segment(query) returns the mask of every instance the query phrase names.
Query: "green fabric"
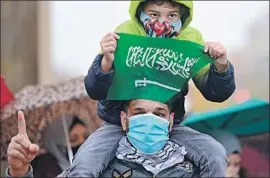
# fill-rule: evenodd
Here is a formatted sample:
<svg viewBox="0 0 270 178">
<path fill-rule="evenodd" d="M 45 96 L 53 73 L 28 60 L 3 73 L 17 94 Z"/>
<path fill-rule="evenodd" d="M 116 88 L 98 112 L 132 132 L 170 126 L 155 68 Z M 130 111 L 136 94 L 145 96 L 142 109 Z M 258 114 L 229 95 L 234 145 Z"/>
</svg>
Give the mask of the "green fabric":
<svg viewBox="0 0 270 178">
<path fill-rule="evenodd" d="M 192 114 L 185 119 L 181 124 L 187 126 L 204 133 L 207 133 L 212 130 L 221 129 L 228 130 L 234 134 L 240 136 L 251 135 L 263 133 L 269 131 L 269 102 L 261 100 L 255 99 L 251 99 L 246 102 L 223 109 L 219 109 L 214 111 L 208 112 L 196 113 Z"/>
<path fill-rule="evenodd" d="M 203 52 L 203 46 L 189 41 L 180 41 L 172 39 L 156 38 L 143 37 L 135 35 L 121 34 L 119 34 L 118 46 L 115 55 L 115 59 L 114 63 L 115 71 L 114 77 L 107 94 L 107 100 L 119 100 L 142 99 L 146 99 L 155 100 L 163 103 L 167 102 L 175 96 L 189 80 L 193 76 L 203 67 L 211 62 L 212 60 L 209 55 Z"/>
</svg>

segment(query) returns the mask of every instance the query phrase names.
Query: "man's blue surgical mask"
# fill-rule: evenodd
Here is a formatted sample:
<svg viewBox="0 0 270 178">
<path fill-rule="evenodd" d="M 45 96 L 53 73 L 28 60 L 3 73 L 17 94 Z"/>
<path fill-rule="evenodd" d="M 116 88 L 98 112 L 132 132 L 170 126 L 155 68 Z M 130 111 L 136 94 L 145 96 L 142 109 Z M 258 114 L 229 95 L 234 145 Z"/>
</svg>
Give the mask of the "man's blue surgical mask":
<svg viewBox="0 0 270 178">
<path fill-rule="evenodd" d="M 177 21 L 173 22 L 169 22 L 165 20 L 160 20 L 153 18 L 149 16 L 144 12 L 142 11 L 140 15 L 140 21 L 141 21 L 146 32 L 149 37 L 169 38 L 171 38 L 179 35 L 182 27 L 182 24 L 180 19 Z"/>
<path fill-rule="evenodd" d="M 139 151 L 145 154 L 154 154 L 158 152 L 165 145 L 169 138 L 169 121 L 163 118 L 157 116 L 153 114 L 139 114 L 128 118 L 129 122 L 129 127 L 128 129 L 127 136 L 132 145 Z"/>
</svg>

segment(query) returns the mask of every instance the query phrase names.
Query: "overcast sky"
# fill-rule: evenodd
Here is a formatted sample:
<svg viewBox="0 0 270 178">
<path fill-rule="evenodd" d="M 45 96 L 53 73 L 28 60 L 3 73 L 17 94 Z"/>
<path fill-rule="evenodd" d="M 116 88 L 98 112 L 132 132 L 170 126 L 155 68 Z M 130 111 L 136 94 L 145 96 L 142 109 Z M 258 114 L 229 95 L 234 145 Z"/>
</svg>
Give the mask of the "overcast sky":
<svg viewBox="0 0 270 178">
<path fill-rule="evenodd" d="M 54 69 L 58 74 L 65 75 L 72 78 L 81 75 L 85 75 L 95 56 L 99 51 L 99 43 L 102 36 L 111 31 L 119 24 L 129 18 L 128 9 L 130 2 L 128 1 L 50 1 L 51 9 L 50 17 L 51 19 L 51 34 L 50 38 L 51 44 L 51 54 L 50 59 L 52 62 Z M 206 41 L 220 41 L 228 48 L 229 52 L 241 47 L 244 43 L 247 36 L 247 25 L 260 13 L 269 11 L 269 1 L 194 1 L 194 19 L 191 25 L 200 30 L 203 36 Z M 270 19 L 264 19 L 267 21 Z"/>
</svg>

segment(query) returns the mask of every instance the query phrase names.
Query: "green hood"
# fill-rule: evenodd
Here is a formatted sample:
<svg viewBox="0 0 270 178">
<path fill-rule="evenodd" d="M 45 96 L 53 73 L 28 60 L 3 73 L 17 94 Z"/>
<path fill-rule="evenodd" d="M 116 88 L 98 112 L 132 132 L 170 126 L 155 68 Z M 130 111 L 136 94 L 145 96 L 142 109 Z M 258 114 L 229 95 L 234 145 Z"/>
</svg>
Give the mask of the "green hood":
<svg viewBox="0 0 270 178">
<path fill-rule="evenodd" d="M 131 19 L 121 24 L 116 28 L 115 32 L 122 33 L 132 34 L 134 35 L 147 36 L 147 35 L 142 25 L 136 17 L 136 12 L 139 5 L 141 1 L 131 1 L 129 11 L 131 18 Z M 189 26 L 190 23 L 192 19 L 193 13 L 193 2 L 191 1 L 175 1 L 182 4 L 189 8 L 190 12 L 190 16 L 188 17 L 187 18 L 183 25 L 183 26 L 179 36 L 173 38 L 180 40 L 186 40 L 197 43 L 202 45 L 206 44 L 204 43 L 201 33 L 197 30 Z"/>
<path fill-rule="evenodd" d="M 184 5 L 189 8 L 190 13 L 189 17 L 188 17 L 183 25 L 182 29 L 186 28 L 190 23 L 192 21 L 193 13 L 193 2 L 191 1 L 176 0 L 175 2 L 179 3 L 180 4 Z M 142 1 L 131 1 L 130 7 L 129 10 L 130 15 L 133 20 L 137 21 L 137 18 L 135 17 L 136 13 L 138 7 L 141 2 Z"/>
<path fill-rule="evenodd" d="M 118 26 L 115 30 L 116 33 L 123 33 L 142 36 L 147 36 L 147 35 L 143 27 L 136 17 L 136 12 L 139 5 L 141 1 L 131 1 L 129 11 L 131 18 L 131 19 L 126 21 Z M 190 16 L 188 17 L 183 25 L 182 29 L 180 33 L 181 34 L 176 37 L 174 37 L 174 39 L 179 40 L 185 40 L 200 44 L 201 45 L 205 45 L 205 43 L 200 32 L 197 30 L 189 26 L 190 22 L 192 21 L 193 13 L 193 2 L 191 1 L 179 1 L 179 0 L 175 2 L 177 2 L 184 5 L 189 8 L 190 12 Z M 204 78 L 208 73 L 210 67 L 210 63 L 209 65 L 205 66 L 201 71 L 197 73 L 194 79 L 198 80 Z"/>
</svg>

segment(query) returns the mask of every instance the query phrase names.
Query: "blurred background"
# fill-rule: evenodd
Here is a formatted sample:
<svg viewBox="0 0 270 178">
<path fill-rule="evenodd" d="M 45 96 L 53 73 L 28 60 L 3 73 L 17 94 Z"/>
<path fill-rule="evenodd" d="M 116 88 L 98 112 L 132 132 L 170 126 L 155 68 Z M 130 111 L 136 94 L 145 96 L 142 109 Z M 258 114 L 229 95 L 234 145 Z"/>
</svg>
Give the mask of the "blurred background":
<svg viewBox="0 0 270 178">
<path fill-rule="evenodd" d="M 118 24 L 129 18 L 128 10 L 129 2 L 115 1 L 111 2 L 87 1 L 66 1 L 36 2 L 20 1 L 16 2 L 10 1 L 3 1 L 1 4 L 1 73 L 5 78 L 7 84 L 12 91 L 16 92 L 25 85 L 34 84 L 49 84 L 67 80 L 81 75 L 85 75 L 95 56 L 99 50 L 99 44 L 101 37 L 109 31 L 113 31 Z M 247 2 L 239 1 L 228 2 L 224 1 L 217 2 L 209 1 L 195 1 L 194 19 L 191 25 L 200 30 L 203 36 L 206 41 L 220 41 L 227 47 L 230 61 L 235 65 L 238 92 L 235 94 L 240 95 L 245 92 L 249 94 L 260 98 L 269 99 L 269 24 L 269 2 L 265 1 L 251 1 Z M 195 105 L 194 110 L 207 109 L 209 102 L 201 104 L 195 89 L 194 94 L 197 98 L 196 103 L 202 107 Z M 117 7 L 117 12 L 113 7 Z M 256 80 L 259 76 L 260 80 Z M 214 106 L 219 107 L 219 104 Z"/>
<path fill-rule="evenodd" d="M 130 1 L 1 1 L 1 74 L 12 93 L 15 93 L 26 86 L 40 84 L 54 84 L 70 80 L 86 74 L 94 58 L 99 51 L 100 39 L 108 32 L 113 31 L 116 26 L 129 18 L 128 10 Z M 206 111 L 225 107 L 248 100 L 250 98 L 257 98 L 269 101 L 269 1 L 194 1 L 194 20 L 190 25 L 200 30 L 203 36 L 205 41 L 219 41 L 227 47 L 230 61 L 234 64 L 235 68 L 236 80 L 237 88 L 232 97 L 223 103 L 212 103 L 205 100 L 191 82 L 191 91 L 188 96 L 188 101 L 186 104 L 189 112 L 193 112 Z M 2 174 L 5 162 L 1 161 Z"/>
</svg>

